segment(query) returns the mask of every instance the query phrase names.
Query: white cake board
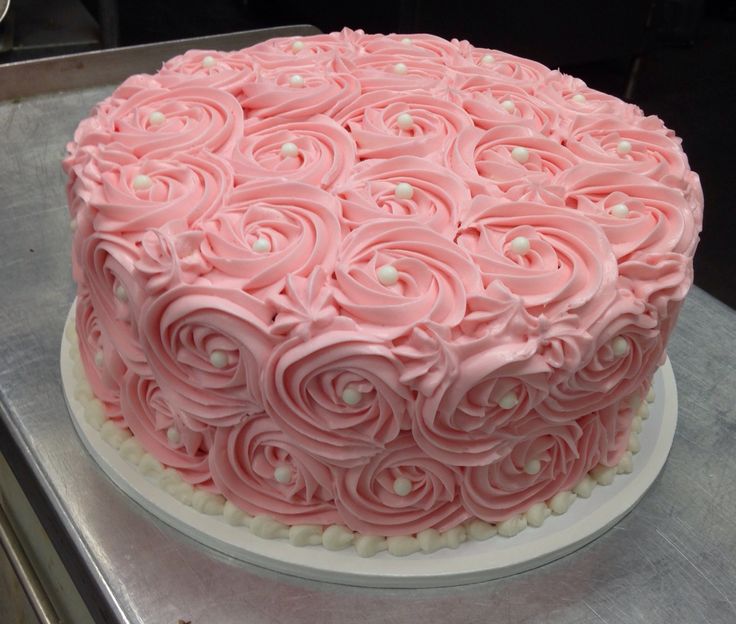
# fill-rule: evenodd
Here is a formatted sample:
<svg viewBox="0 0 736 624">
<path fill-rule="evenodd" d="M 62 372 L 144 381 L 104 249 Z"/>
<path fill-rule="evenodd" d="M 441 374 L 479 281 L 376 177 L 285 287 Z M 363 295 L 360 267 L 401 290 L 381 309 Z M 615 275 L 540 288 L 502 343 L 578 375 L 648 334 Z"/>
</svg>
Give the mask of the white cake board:
<svg viewBox="0 0 736 624">
<path fill-rule="evenodd" d="M 668 359 L 655 375 L 653 383 L 656 397 L 640 436 L 641 450 L 634 458 L 634 468 L 631 474 L 617 476 L 612 485 L 596 487 L 589 499 L 578 498 L 566 513 L 548 518 L 541 528 L 528 528 L 512 538 L 494 537 L 484 541 L 469 540 L 454 550 L 446 548 L 430 554 L 416 553 L 406 557 L 395 557 L 384 551 L 370 558 L 361 558 L 351 547 L 341 551 L 330 551 L 321 546 L 296 547 L 283 539 L 268 540 L 255 536 L 245 527 L 234 527 L 227 524 L 222 516 L 207 516 L 178 501 L 145 477 L 119 455 L 85 419 L 82 405 L 74 396 L 73 363 L 69 356 L 70 345 L 65 327 L 61 348 L 61 373 L 64 392 L 74 426 L 88 451 L 111 480 L 130 497 L 161 520 L 195 540 L 227 555 L 255 565 L 291 575 L 345 585 L 390 588 L 415 588 L 438 587 L 475 583 L 512 575 L 538 567 L 568 554 L 590 542 L 610 528 L 632 509 L 652 484 L 663 467 L 673 441 L 677 418 L 677 392 L 673 370 Z M 74 322 L 74 304 L 65 325 Z"/>
</svg>

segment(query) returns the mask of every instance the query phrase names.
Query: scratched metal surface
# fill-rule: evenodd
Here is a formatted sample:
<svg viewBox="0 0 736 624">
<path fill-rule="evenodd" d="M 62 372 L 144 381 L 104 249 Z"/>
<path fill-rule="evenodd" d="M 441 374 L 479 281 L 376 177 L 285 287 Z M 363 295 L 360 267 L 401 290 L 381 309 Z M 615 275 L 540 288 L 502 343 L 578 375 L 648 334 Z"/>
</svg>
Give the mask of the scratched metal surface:
<svg viewBox="0 0 736 624">
<path fill-rule="evenodd" d="M 90 106 L 111 91 L 107 86 L 38 97 L 0 104 L 0 444 L 25 486 L 98 621 L 150 624 L 173 624 L 180 618 L 196 624 L 272 624 L 292 622 L 431 623 L 514 622 L 652 624 L 736 622 L 736 456 L 733 452 L 736 436 L 736 314 L 700 290 L 690 292 L 669 351 L 680 389 L 680 414 L 676 441 L 662 475 L 635 510 L 603 537 L 570 556 L 529 573 L 494 582 L 452 589 L 407 591 L 354 589 L 298 580 L 254 568 L 209 551 L 163 525 L 120 493 L 87 456 L 76 436 L 64 406 L 58 368 L 58 350 L 64 320 L 74 294 L 69 265 L 69 241 L 62 174 L 59 166 L 64 144 Z"/>
</svg>

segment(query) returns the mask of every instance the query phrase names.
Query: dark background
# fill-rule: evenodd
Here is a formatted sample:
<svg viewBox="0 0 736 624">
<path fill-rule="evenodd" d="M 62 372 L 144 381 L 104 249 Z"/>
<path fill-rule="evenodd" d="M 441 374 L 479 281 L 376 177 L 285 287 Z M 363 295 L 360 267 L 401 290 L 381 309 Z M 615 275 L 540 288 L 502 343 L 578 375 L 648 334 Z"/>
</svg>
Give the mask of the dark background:
<svg viewBox="0 0 736 624">
<path fill-rule="evenodd" d="M 496 48 L 538 60 L 584 79 L 590 86 L 634 102 L 650 114 L 657 114 L 681 137 L 692 168 L 700 174 L 706 199 L 705 224 L 695 262 L 697 284 L 736 309 L 736 245 L 731 243 L 736 232 L 736 209 L 732 196 L 736 188 L 736 127 L 731 118 L 736 106 L 736 0 L 556 0 L 488 0 L 484 2 L 376 0 L 344 3 L 306 0 L 204 0 L 196 2 L 165 0 L 10 0 L 10 12 L 0 25 L 0 63 L 119 45 L 130 45 L 287 24 L 310 23 L 327 32 L 347 26 L 371 32 L 428 32 L 448 38 L 466 38 L 476 45 Z"/>
</svg>

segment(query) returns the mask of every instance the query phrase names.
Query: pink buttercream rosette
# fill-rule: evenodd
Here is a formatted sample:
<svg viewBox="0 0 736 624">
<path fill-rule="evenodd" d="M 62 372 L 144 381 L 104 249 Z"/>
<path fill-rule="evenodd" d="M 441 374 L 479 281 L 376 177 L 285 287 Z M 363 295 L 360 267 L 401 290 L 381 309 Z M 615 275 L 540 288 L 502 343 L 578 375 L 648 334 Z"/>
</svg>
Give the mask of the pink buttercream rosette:
<svg viewBox="0 0 736 624">
<path fill-rule="evenodd" d="M 615 466 L 625 452 L 634 412 L 630 397 L 641 395 L 660 361 L 692 277 L 692 259 L 702 222 L 703 193 L 675 134 L 637 108 L 533 61 L 428 35 L 372 35 L 347 29 L 339 33 L 270 40 L 241 51 L 193 50 L 168 61 L 157 74 L 131 76 L 79 124 L 64 164 L 73 235 L 72 270 L 78 284 L 77 325 L 82 360 L 93 390 L 119 425 L 129 428 L 149 454 L 191 483 L 217 493 L 251 515 L 265 515 L 287 524 L 340 524 L 360 533 L 389 536 L 452 528 L 472 517 L 499 523 L 574 487 L 595 465 Z"/>
</svg>

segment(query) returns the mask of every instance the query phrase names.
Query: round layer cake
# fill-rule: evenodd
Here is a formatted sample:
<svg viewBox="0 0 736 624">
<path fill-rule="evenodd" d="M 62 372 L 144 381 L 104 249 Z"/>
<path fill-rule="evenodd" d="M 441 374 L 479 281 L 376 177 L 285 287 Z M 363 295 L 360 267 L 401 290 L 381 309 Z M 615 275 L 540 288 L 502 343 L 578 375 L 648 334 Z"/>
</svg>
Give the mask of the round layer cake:
<svg viewBox="0 0 736 624">
<path fill-rule="evenodd" d="M 429 35 L 372 35 L 346 30 L 328 35 L 274 39 L 237 52 L 191 51 L 166 62 L 157 74 L 131 76 L 80 123 L 64 163 L 74 238 L 72 259 L 77 291 L 76 329 L 91 400 L 127 453 L 168 476 L 171 493 L 264 534 L 288 535 L 291 527 L 309 527 L 308 543 L 347 545 L 358 537 L 404 537 L 421 545 L 432 535 L 452 546 L 466 537 L 513 532 L 552 510 L 561 511 L 594 474 L 608 474 L 630 458 L 630 434 L 692 278 L 692 259 L 702 222 L 702 191 L 677 138 L 657 117 L 531 60 Z"/>
</svg>

